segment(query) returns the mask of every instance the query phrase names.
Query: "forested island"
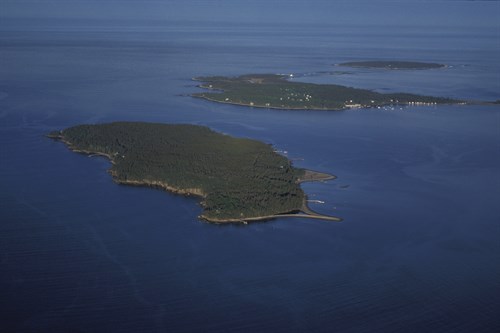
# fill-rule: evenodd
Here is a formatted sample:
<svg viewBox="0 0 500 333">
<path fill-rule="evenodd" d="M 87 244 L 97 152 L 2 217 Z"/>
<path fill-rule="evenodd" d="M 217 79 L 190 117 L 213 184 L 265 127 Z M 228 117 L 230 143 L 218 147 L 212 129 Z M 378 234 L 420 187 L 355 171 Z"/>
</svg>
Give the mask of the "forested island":
<svg viewBox="0 0 500 333">
<path fill-rule="evenodd" d="M 200 218 L 216 223 L 229 222 L 242 222 L 271 219 L 278 217 L 301 217 L 318 218 L 333 221 L 341 221 L 340 218 L 317 214 L 307 207 L 305 195 L 299 184 L 304 181 L 332 180 L 334 176 L 293 167 L 292 163 L 285 157 L 275 152 L 270 145 L 252 139 L 236 138 L 215 132 L 207 127 L 191 125 L 132 122 L 117 122 L 97 125 L 80 125 L 49 133 L 49 137 L 64 142 L 73 151 L 91 155 L 102 155 L 110 159 L 112 166 L 109 172 L 117 183 L 161 188 L 179 194 L 200 196 L 202 200 L 201 204 L 204 210 Z"/>
<path fill-rule="evenodd" d="M 358 68 L 371 68 L 394 69 L 394 70 L 401 69 L 414 69 L 418 70 L 427 69 L 432 69 L 443 68 L 447 65 L 436 63 L 419 62 L 409 61 L 356 61 L 354 62 L 347 62 L 338 64 L 337 66 L 349 67 Z"/>
<path fill-rule="evenodd" d="M 384 93 L 332 84 L 318 84 L 289 81 L 290 75 L 272 74 L 251 74 L 234 77 L 228 77 L 218 76 L 193 78 L 195 80 L 203 82 L 199 87 L 212 90 L 212 92 L 193 93 L 192 96 L 217 102 L 255 107 L 272 108 L 292 110 L 341 110 L 353 108 L 381 107 L 391 105 L 426 105 L 463 103 L 462 101 L 440 97 L 426 96 L 404 93 Z"/>
</svg>

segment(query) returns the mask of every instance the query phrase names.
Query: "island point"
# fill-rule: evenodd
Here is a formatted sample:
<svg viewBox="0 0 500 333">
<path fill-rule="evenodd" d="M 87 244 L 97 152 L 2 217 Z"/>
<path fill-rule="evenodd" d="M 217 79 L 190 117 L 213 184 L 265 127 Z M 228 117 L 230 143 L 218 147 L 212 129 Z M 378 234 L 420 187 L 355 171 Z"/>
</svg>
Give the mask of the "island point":
<svg viewBox="0 0 500 333">
<path fill-rule="evenodd" d="M 452 104 L 465 103 L 461 101 L 442 97 L 425 96 L 406 93 L 379 93 L 374 91 L 332 84 L 315 84 L 288 80 L 294 75 L 274 74 L 250 74 L 236 77 L 229 77 L 217 76 L 193 78 L 194 80 L 203 82 L 199 87 L 210 90 L 209 92 L 192 93 L 193 97 L 202 98 L 216 102 L 254 107 L 293 110 L 341 110 L 357 108 L 369 108 L 393 105 L 421 105 Z"/>
<path fill-rule="evenodd" d="M 159 188 L 175 193 L 201 197 L 203 212 L 199 217 L 207 221 L 216 223 L 257 221 L 285 217 L 299 217 L 319 219 L 339 222 L 341 218 L 319 214 L 311 210 L 307 204 L 307 197 L 299 185 L 303 181 L 323 181 L 334 179 L 332 175 L 294 167 L 290 160 L 274 151 L 270 145 L 254 140 L 243 138 L 236 138 L 215 132 L 204 126 L 134 122 L 117 122 L 108 124 L 90 125 L 79 125 L 59 131 L 51 132 L 48 137 L 64 142 L 72 151 L 90 155 L 106 156 L 113 163 L 109 171 L 116 183 Z"/>
</svg>

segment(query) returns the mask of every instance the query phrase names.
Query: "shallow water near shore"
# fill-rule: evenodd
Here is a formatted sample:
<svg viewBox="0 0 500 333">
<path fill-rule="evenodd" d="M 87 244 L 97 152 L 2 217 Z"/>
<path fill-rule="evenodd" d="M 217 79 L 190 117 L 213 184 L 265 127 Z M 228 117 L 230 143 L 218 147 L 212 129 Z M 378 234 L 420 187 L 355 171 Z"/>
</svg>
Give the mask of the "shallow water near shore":
<svg viewBox="0 0 500 333">
<path fill-rule="evenodd" d="M 490 101 L 500 99 L 498 34 L 479 24 L 468 29 L 458 26 L 427 27 L 398 23 L 402 25 L 391 29 L 381 25 L 333 24 L 325 26 L 303 23 L 298 26 L 216 24 L 205 22 L 153 26 L 128 24 L 126 30 L 111 24 L 90 30 L 63 22 L 39 23 L 44 28 L 24 29 L 7 22 L 0 26 L 0 268 L 1 298 L 0 331 L 19 332 L 203 332 L 216 331 L 281 332 L 497 332 L 500 327 L 500 260 L 498 200 L 500 196 L 500 106 L 454 105 L 355 110 L 339 112 L 266 110 L 212 103 L 187 96 L 198 89 L 191 77 L 207 75 L 238 75 L 248 73 L 313 73 L 295 79 L 321 83 L 337 83 L 384 91 L 400 91 Z M 261 140 L 284 152 L 300 167 L 337 175 L 334 181 L 301 184 L 310 199 L 323 201 L 310 206 L 320 213 L 342 217 L 345 222 L 335 223 L 309 219 L 281 219 L 244 225 L 215 225 L 200 221 L 198 200 L 157 190 L 115 184 L 106 170 L 111 166 L 105 158 L 72 153 L 64 145 L 44 137 L 51 131 L 82 123 L 108 122 L 121 120 L 200 124 L 230 135 Z M 339 70 L 332 65 L 350 60 L 394 59 L 452 64 L 449 68 L 426 71 L 351 70 L 334 76 L 326 72 Z M 462 3 L 463 12 L 472 4 Z"/>
</svg>

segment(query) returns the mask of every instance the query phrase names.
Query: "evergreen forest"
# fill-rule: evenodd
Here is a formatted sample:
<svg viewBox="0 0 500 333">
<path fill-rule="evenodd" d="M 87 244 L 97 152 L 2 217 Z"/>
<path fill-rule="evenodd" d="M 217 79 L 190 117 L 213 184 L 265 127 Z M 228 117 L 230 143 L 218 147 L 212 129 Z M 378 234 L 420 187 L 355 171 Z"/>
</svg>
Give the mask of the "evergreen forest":
<svg viewBox="0 0 500 333">
<path fill-rule="evenodd" d="M 246 138 L 236 138 L 215 132 L 206 127 L 193 125 L 132 122 L 116 122 L 107 124 L 75 126 L 59 132 L 53 132 L 48 136 L 63 140 L 73 150 L 91 154 L 97 153 L 107 155 L 113 163 L 110 171 L 116 181 L 120 183 L 166 186 L 177 190 L 182 193 L 203 195 L 204 212 L 202 217 L 213 220 L 238 219 L 296 212 L 302 208 L 305 198 L 304 194 L 297 182 L 305 170 L 294 168 L 287 158 L 275 152 L 270 145 Z"/>
</svg>

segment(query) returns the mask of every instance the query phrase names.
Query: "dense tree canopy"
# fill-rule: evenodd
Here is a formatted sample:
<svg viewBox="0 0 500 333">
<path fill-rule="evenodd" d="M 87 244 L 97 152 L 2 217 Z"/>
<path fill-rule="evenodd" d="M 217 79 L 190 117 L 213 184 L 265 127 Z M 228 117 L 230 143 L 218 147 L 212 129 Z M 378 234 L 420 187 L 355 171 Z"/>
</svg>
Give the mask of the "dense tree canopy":
<svg viewBox="0 0 500 333">
<path fill-rule="evenodd" d="M 374 107 L 392 105 L 433 104 L 456 103 L 460 101 L 439 97 L 426 96 L 404 93 L 380 93 L 373 91 L 332 84 L 313 84 L 287 80 L 288 76 L 284 75 L 262 74 L 250 74 L 237 77 L 226 77 L 216 76 L 195 78 L 203 83 L 201 87 L 213 90 L 213 92 L 204 92 L 192 94 L 194 96 L 218 102 L 268 108 L 291 109 L 338 110 L 355 107 Z"/>
<path fill-rule="evenodd" d="M 189 193 L 202 194 L 204 198 L 203 203 L 205 217 L 215 219 L 245 218 L 278 214 L 300 210 L 304 201 L 304 194 L 297 182 L 298 177 L 305 171 L 293 167 L 288 159 L 274 152 L 271 146 L 258 141 L 241 138 L 235 138 L 215 132 L 206 127 L 191 125 L 177 125 L 131 122 L 118 122 L 108 124 L 75 126 L 50 135 L 65 141 L 74 150 L 90 153 L 100 153 L 108 155 L 113 162 L 111 172 L 116 181 L 126 183 L 158 184 L 162 187 L 168 186 Z"/>
</svg>

